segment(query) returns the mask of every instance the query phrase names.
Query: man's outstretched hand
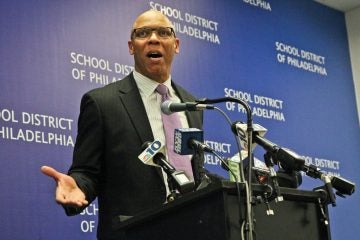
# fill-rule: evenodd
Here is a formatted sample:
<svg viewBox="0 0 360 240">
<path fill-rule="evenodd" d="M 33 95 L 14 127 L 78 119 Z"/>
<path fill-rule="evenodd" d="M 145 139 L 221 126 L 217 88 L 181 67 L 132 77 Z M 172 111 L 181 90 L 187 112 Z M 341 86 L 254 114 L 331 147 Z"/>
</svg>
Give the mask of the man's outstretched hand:
<svg viewBox="0 0 360 240">
<path fill-rule="evenodd" d="M 82 191 L 77 185 L 75 181 L 72 177 L 57 171 L 53 168 L 48 166 L 42 166 L 41 168 L 41 172 L 48 176 L 53 178 L 55 181 L 57 185 L 56 190 L 56 202 L 63 205 L 81 207 L 88 205 L 88 201 L 86 199 L 85 195 Z"/>
</svg>

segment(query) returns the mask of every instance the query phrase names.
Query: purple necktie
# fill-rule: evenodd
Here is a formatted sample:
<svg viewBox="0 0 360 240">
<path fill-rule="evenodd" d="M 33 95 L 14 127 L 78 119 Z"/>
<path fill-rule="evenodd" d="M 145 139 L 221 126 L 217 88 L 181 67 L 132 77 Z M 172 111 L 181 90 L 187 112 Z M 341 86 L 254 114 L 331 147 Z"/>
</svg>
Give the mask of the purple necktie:
<svg viewBox="0 0 360 240">
<path fill-rule="evenodd" d="M 174 130 L 182 127 L 178 113 L 175 113 L 168 115 L 161 113 L 165 133 L 168 161 L 178 170 L 184 170 L 187 176 L 193 179 L 193 175 L 192 171 L 191 162 L 189 157 L 180 155 L 174 152 Z M 168 88 L 164 84 L 159 84 L 155 90 L 162 96 L 162 102 L 169 100 Z"/>
</svg>

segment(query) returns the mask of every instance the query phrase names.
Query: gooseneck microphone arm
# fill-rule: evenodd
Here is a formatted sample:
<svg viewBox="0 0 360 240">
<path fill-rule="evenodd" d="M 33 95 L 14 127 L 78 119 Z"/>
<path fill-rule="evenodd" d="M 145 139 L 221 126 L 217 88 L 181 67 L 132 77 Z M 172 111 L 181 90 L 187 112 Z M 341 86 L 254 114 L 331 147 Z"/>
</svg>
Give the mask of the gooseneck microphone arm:
<svg viewBox="0 0 360 240">
<path fill-rule="evenodd" d="M 229 97 L 225 97 L 223 98 L 211 99 L 205 98 L 197 99 L 195 102 L 203 104 L 210 104 L 226 102 L 235 102 L 240 104 L 245 108 L 247 115 L 247 121 L 248 125 L 252 125 L 252 112 L 250 107 L 247 102 L 240 99 Z"/>
</svg>

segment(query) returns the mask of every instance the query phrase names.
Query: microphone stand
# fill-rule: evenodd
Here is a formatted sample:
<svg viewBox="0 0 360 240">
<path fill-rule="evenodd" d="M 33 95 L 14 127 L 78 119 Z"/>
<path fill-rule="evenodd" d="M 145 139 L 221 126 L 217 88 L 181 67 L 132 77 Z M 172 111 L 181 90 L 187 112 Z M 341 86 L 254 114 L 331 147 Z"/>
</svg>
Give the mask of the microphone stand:
<svg viewBox="0 0 360 240">
<path fill-rule="evenodd" d="M 247 102 L 240 99 L 228 97 L 213 99 L 209 99 L 205 98 L 196 100 L 197 103 L 208 104 L 220 103 L 225 102 L 235 102 L 242 105 L 246 111 L 247 115 L 247 128 L 248 148 L 249 168 L 248 181 L 245 180 L 244 173 L 244 169 L 241 157 L 240 155 L 240 162 L 239 166 L 240 170 L 241 181 L 244 182 L 246 190 L 246 208 L 247 212 L 246 216 L 246 220 L 247 240 L 253 240 L 253 235 L 254 229 L 253 225 L 254 219 L 252 206 L 253 204 L 252 178 L 252 174 L 254 162 L 253 161 L 252 143 L 253 127 L 252 112 L 250 107 Z M 231 123 L 225 113 L 221 111 L 220 109 L 215 107 L 216 110 L 220 110 L 228 119 L 230 125 L 231 127 Z M 239 142 L 239 136 L 236 135 L 238 144 Z M 240 148 L 239 151 L 240 153 Z"/>
</svg>

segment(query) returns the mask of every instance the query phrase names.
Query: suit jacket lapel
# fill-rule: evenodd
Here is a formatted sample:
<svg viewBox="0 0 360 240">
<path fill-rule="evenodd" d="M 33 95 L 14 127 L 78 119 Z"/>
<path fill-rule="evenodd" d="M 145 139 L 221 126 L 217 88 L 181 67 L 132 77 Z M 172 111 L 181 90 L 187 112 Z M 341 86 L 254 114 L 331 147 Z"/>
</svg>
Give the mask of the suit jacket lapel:
<svg viewBox="0 0 360 240">
<path fill-rule="evenodd" d="M 154 139 L 149 121 L 139 91 L 132 73 L 126 77 L 122 80 L 118 82 L 118 86 L 121 100 L 133 124 L 142 143 L 149 141 L 153 141 Z M 202 112 L 191 112 L 187 111 L 186 114 L 188 121 L 190 127 L 202 128 Z M 183 102 L 187 102 L 194 101 L 194 97 L 187 92 L 182 88 L 173 82 L 172 81 L 172 85 L 179 97 Z"/>
<path fill-rule="evenodd" d="M 126 77 L 122 80 L 118 82 L 119 96 L 133 124 L 141 143 L 148 141 L 154 141 L 154 138 L 144 105 L 141 98 L 139 91 L 132 73 Z M 202 112 L 185 112 L 190 126 L 191 127 L 201 128 L 202 120 Z M 194 101 L 194 98 L 192 96 L 179 86 L 173 83 L 174 88 L 181 100 L 185 102 L 190 101 Z M 155 168 L 158 173 L 160 177 L 163 177 L 161 170 L 159 168 Z"/>
<path fill-rule="evenodd" d="M 153 141 L 154 139 L 151 128 L 150 123 L 147 116 L 146 111 L 144 106 L 138 89 L 132 74 L 129 75 L 129 76 L 118 82 L 119 86 L 120 98 L 131 120 L 142 143 L 149 141 Z"/>
<path fill-rule="evenodd" d="M 154 137 L 152 133 L 151 126 L 143 103 L 139 91 L 132 73 L 130 75 L 119 82 L 120 98 L 129 116 L 140 139 L 141 143 L 144 143 L 148 141 L 154 141 Z M 156 167 L 154 169 L 163 180 L 163 174 L 161 168 Z"/>
</svg>

